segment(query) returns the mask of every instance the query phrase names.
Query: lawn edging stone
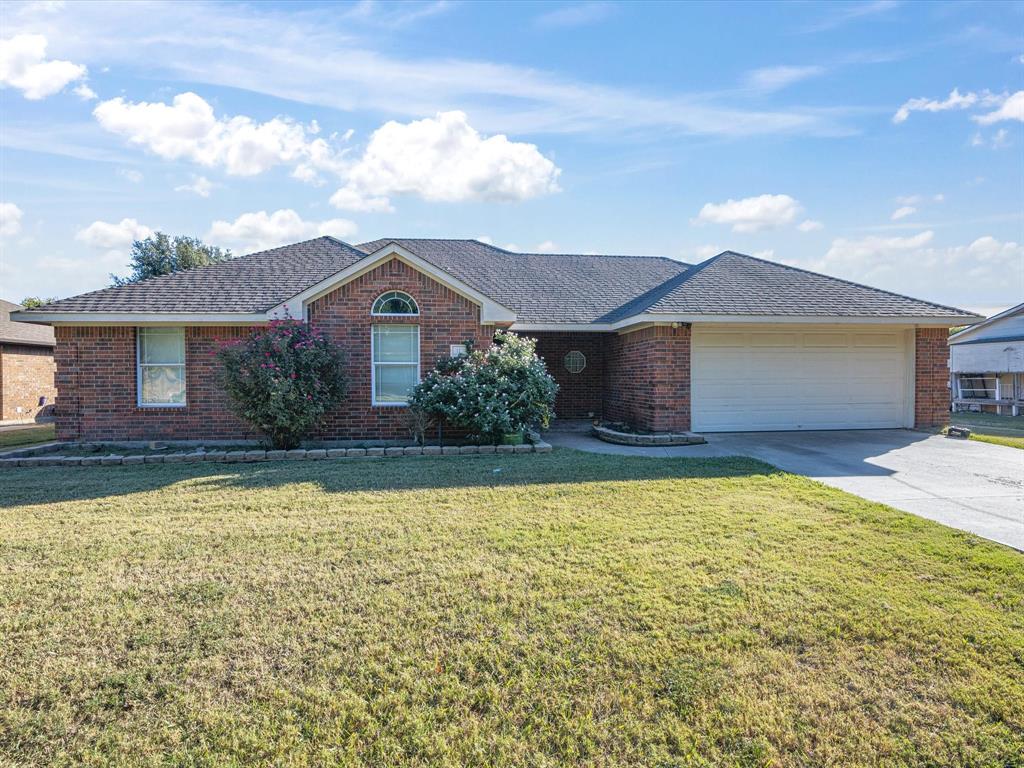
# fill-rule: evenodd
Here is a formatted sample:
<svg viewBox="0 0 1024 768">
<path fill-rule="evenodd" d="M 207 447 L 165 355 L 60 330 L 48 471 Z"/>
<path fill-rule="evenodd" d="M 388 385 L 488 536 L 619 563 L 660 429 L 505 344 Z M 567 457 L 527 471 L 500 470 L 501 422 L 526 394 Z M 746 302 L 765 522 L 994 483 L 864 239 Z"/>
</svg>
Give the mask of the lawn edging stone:
<svg viewBox="0 0 1024 768">
<path fill-rule="evenodd" d="M 0 457 L 0 467 L 89 466 L 141 465 L 146 464 L 217 462 L 246 463 L 269 461 L 298 461 L 423 456 L 511 455 L 534 453 L 542 454 L 552 452 L 552 445 L 542 440 L 531 444 L 514 445 L 475 445 L 453 446 L 421 445 L 360 448 L 225 451 L 215 450 L 211 451 L 197 450 L 159 454 L 105 454 L 100 452 L 84 456 L 67 456 L 56 454 Z"/>
</svg>

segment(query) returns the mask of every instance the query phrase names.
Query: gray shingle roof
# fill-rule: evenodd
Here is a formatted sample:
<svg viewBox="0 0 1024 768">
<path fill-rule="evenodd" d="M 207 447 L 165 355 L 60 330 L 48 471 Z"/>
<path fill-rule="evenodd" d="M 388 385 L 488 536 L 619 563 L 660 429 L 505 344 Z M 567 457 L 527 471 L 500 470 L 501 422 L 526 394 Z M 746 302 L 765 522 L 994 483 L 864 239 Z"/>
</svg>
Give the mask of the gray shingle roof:
<svg viewBox="0 0 1024 768">
<path fill-rule="evenodd" d="M 37 346 L 55 346 L 54 332 L 52 327 L 10 320 L 10 312 L 23 310 L 23 306 L 0 299 L 0 343 L 10 343 Z"/>
<path fill-rule="evenodd" d="M 516 253 L 473 240 L 423 239 L 382 239 L 358 245 L 360 249 L 370 253 L 394 242 L 464 282 L 497 302 L 515 310 L 521 323 L 582 323 L 603 322 L 619 308 L 641 294 L 686 271 L 690 265 L 662 257 Z"/>
<path fill-rule="evenodd" d="M 973 314 L 959 309 L 916 299 L 797 268 L 733 252 L 726 251 L 694 268 L 667 290 L 652 297 L 645 311 L 656 313 L 853 317 L 913 317 L 955 318 Z"/>
<path fill-rule="evenodd" d="M 329 237 L 320 238 L 244 256 L 223 263 L 116 288 L 105 289 L 58 301 L 32 312 L 262 313 L 393 242 L 517 313 L 519 323 L 608 323 L 641 313 L 880 317 L 962 318 L 972 313 L 899 295 L 728 251 L 696 266 L 661 257 L 515 253 L 474 240 L 385 238 L 353 246 Z"/>
<path fill-rule="evenodd" d="M 266 311 L 364 257 L 365 253 L 328 236 L 238 257 L 218 264 L 163 276 L 128 285 L 103 289 L 57 301 L 39 309 L 48 312 L 188 312 L 249 313 Z"/>
</svg>

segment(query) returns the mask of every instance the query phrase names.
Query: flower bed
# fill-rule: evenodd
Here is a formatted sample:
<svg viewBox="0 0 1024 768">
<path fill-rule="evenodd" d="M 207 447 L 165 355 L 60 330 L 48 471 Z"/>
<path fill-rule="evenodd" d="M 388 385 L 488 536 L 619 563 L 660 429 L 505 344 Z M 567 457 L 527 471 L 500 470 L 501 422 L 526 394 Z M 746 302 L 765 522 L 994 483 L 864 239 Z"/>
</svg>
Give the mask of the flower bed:
<svg viewBox="0 0 1024 768">
<path fill-rule="evenodd" d="M 31 450 L 10 452 L 0 459 L 0 467 L 29 466 L 68 466 L 127 465 L 167 463 L 295 461 L 304 460 L 370 459 L 409 456 L 434 456 L 550 453 L 553 447 L 544 441 L 533 444 L 514 445 L 402 446 L 355 448 L 325 448 L 282 450 L 247 449 L 243 450 L 206 450 L 201 447 L 187 452 L 141 452 L 126 454 L 96 452 L 83 455 L 62 455 L 60 445 L 48 446 L 50 450 L 46 452 Z"/>
<path fill-rule="evenodd" d="M 657 447 L 700 444 L 707 442 L 702 435 L 691 432 L 654 433 L 642 433 L 621 431 L 605 425 L 594 425 L 592 431 L 595 436 L 604 441 L 611 443 L 626 445 Z"/>
</svg>

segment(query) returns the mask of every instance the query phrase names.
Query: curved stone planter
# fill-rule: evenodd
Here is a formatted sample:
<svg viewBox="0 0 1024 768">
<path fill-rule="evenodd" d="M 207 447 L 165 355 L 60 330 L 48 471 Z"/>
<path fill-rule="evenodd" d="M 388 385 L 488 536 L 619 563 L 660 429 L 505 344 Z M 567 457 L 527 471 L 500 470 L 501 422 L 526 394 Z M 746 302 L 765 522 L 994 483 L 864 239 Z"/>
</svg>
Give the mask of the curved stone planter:
<svg viewBox="0 0 1024 768">
<path fill-rule="evenodd" d="M 658 447 L 701 444 L 706 442 L 705 438 L 701 435 L 691 432 L 640 434 L 620 432 L 604 426 L 594 425 L 592 429 L 594 435 L 605 442 L 625 445 L 645 447 Z"/>
</svg>

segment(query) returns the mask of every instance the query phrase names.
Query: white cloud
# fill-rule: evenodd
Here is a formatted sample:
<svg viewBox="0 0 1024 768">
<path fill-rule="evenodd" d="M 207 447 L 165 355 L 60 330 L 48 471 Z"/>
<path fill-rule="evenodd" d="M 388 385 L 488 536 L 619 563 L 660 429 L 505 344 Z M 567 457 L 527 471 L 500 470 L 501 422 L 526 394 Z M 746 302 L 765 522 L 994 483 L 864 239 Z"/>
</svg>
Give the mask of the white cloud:
<svg viewBox="0 0 1024 768">
<path fill-rule="evenodd" d="M 551 240 L 545 240 L 537 245 L 535 250 L 539 253 L 555 253 L 558 249 L 557 245 Z"/>
<path fill-rule="evenodd" d="M 21 220 L 23 216 L 23 212 L 16 204 L 9 202 L 0 202 L 0 237 L 7 237 L 17 235 L 21 230 Z"/>
<path fill-rule="evenodd" d="M 144 239 L 154 233 L 150 227 L 139 223 L 135 218 L 124 218 L 120 222 L 112 223 L 98 220 L 77 232 L 75 236 L 77 240 L 81 241 L 94 248 L 111 250 L 120 252 L 125 250 L 136 240 Z"/>
<path fill-rule="evenodd" d="M 122 168 L 117 171 L 118 175 L 132 183 L 137 184 L 142 182 L 144 178 L 143 174 L 139 171 L 135 169 L 126 168 Z"/>
<path fill-rule="evenodd" d="M 1008 133 L 1006 129 L 1000 128 L 992 138 L 991 143 L 992 148 L 997 149 L 1003 148 L 1009 146 Z"/>
<path fill-rule="evenodd" d="M 1014 120 L 1024 122 L 1024 90 L 1015 92 L 1015 93 L 1007 97 L 997 109 L 991 112 L 981 115 L 972 116 L 972 120 L 982 125 L 990 125 L 994 123 L 1006 120 Z"/>
<path fill-rule="evenodd" d="M 824 67 L 813 65 L 798 66 L 786 65 L 772 67 L 760 68 L 748 73 L 746 77 L 747 86 L 765 92 L 774 92 L 806 79 L 818 76 L 825 72 Z"/>
<path fill-rule="evenodd" d="M 48 40 L 44 35 L 20 34 L 0 42 L 0 86 L 18 88 L 26 99 L 39 100 L 58 92 L 71 83 L 86 78 L 87 70 L 86 66 L 62 60 L 47 60 L 45 56 Z"/>
<path fill-rule="evenodd" d="M 281 209 L 269 214 L 265 211 L 243 213 L 233 222 L 222 220 L 214 221 L 206 237 L 207 241 L 236 248 L 245 252 L 264 250 L 285 244 L 325 235 L 345 238 L 357 233 L 356 223 L 346 219 L 332 219 L 324 221 L 305 221 L 293 209 Z"/>
<path fill-rule="evenodd" d="M 1024 257 L 1024 247 L 1015 242 L 1003 242 L 991 236 L 978 237 L 968 245 L 935 246 L 933 232 L 929 230 L 908 237 L 888 237 L 870 236 L 860 239 L 835 239 L 824 257 L 798 264 L 828 274 L 904 293 L 954 304 L 995 302 L 998 296 L 1013 296 L 1013 290 L 1007 291 L 1008 276 L 1020 276 Z M 958 279 L 951 284 L 949 275 L 957 275 Z"/>
<path fill-rule="evenodd" d="M 760 259 L 770 260 L 774 258 L 775 253 L 774 249 L 763 249 L 750 254 L 756 258 L 762 258 Z"/>
<path fill-rule="evenodd" d="M 98 96 L 94 90 L 86 83 L 81 83 L 75 87 L 72 92 L 77 96 L 84 101 L 89 101 L 98 98 Z"/>
<path fill-rule="evenodd" d="M 318 126 L 306 126 L 285 117 L 277 117 L 260 124 L 246 116 L 216 117 L 212 106 L 195 92 L 176 94 L 171 104 L 127 101 L 120 97 L 102 102 L 92 111 L 100 125 L 108 131 L 125 137 L 130 143 L 144 147 L 166 160 L 186 159 L 207 167 L 222 167 L 229 175 L 250 176 L 259 174 L 279 165 L 294 166 L 294 175 L 306 181 L 315 180 L 320 169 L 340 173 L 343 152 L 338 152 L 325 139 L 313 138 Z"/>
<path fill-rule="evenodd" d="M 489 245 L 493 245 L 493 238 L 487 236 L 481 235 L 474 238 L 478 241 Z"/>
<path fill-rule="evenodd" d="M 386 196 L 366 196 L 349 187 L 339 188 L 331 197 L 329 202 L 338 209 L 360 212 L 393 212 L 394 208 Z"/>
<path fill-rule="evenodd" d="M 960 93 L 955 87 L 946 99 L 942 101 L 924 98 L 910 99 L 901 106 L 893 116 L 892 121 L 897 124 L 905 122 L 913 111 L 933 112 L 931 113 L 953 110 L 962 110 L 978 107 L 1000 107 L 993 112 L 979 116 L 972 116 L 972 120 L 986 125 L 997 121 L 1011 119 L 1024 120 L 1024 90 L 1011 95 L 1004 93 L 993 93 L 989 91 Z"/>
<path fill-rule="evenodd" d="M 553 28 L 577 27 L 602 21 L 614 13 L 616 7 L 610 2 L 586 2 L 568 6 L 543 13 L 536 18 L 536 22 L 539 26 Z"/>
<path fill-rule="evenodd" d="M 561 171 L 532 144 L 510 141 L 504 134 L 483 138 L 468 122 L 464 112 L 454 111 L 404 124 L 390 120 L 374 132 L 363 155 L 347 172 L 347 183 L 330 200 L 338 208 L 354 210 L 389 210 L 391 195 L 412 194 L 429 201 L 510 201 L 523 200 L 558 191 L 557 179 Z"/>
<path fill-rule="evenodd" d="M 81 60 L 96 60 L 123 71 L 142 69 L 156 79 L 238 89 L 349 113 L 384 114 L 406 121 L 457 107 L 471 115 L 474 128 L 488 134 L 599 133 L 636 129 L 670 129 L 690 134 L 733 136 L 770 135 L 850 135 L 854 113 L 845 108 L 794 104 L 753 107 L 734 91 L 664 89 L 654 94 L 643 81 L 608 84 L 525 65 L 504 63 L 481 53 L 476 56 L 415 54 L 386 35 L 363 33 L 343 11 L 333 9 L 296 13 L 278 4 L 181 3 L 154 1 L 120 4 L 112 16 L 103 4 L 69 3 L 66 11 L 46 21 L 48 33 Z M 145 45 L 125 45 L 125 40 L 145 41 Z"/>
<path fill-rule="evenodd" d="M 811 232 L 820 230 L 824 228 L 824 224 L 819 221 L 807 219 L 800 223 L 797 227 L 798 230 L 802 232 Z"/>
<path fill-rule="evenodd" d="M 765 229 L 778 227 L 792 223 L 802 210 L 802 206 L 792 197 L 782 194 L 777 195 L 766 194 L 758 196 L 737 200 L 730 199 L 720 204 L 708 203 L 703 206 L 695 221 L 731 225 L 734 232 L 755 232 Z"/>
<path fill-rule="evenodd" d="M 917 212 L 916 208 L 910 205 L 906 205 L 896 209 L 891 216 L 891 220 L 896 221 L 907 217 Z"/>
<path fill-rule="evenodd" d="M 208 179 L 204 176 L 193 176 L 193 180 L 191 184 L 180 185 L 175 187 L 173 191 L 190 192 L 196 195 L 204 198 L 208 198 L 212 190 L 215 185 Z"/>
</svg>

